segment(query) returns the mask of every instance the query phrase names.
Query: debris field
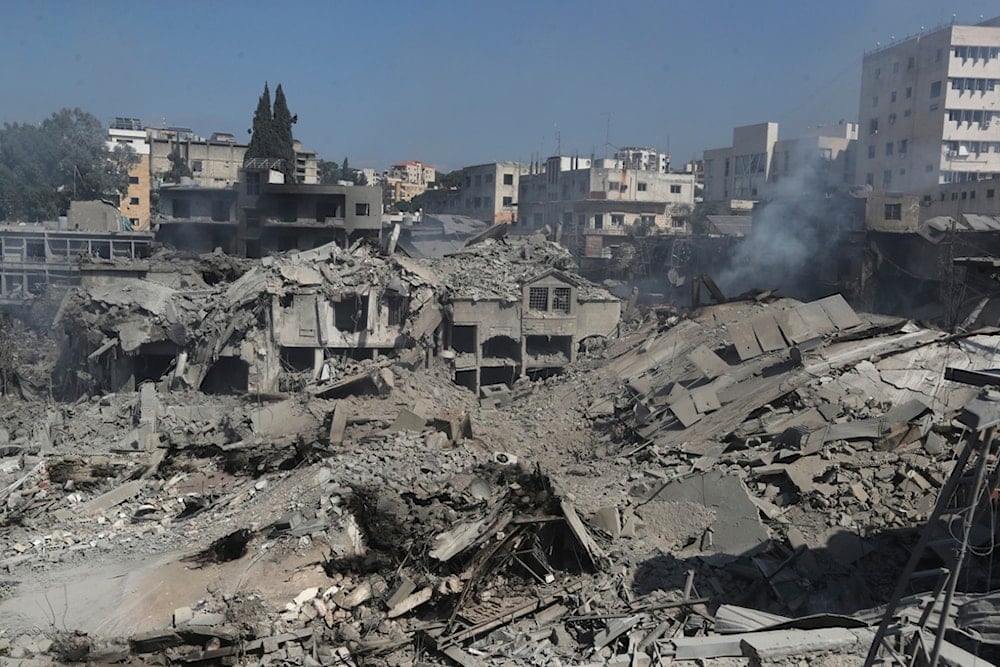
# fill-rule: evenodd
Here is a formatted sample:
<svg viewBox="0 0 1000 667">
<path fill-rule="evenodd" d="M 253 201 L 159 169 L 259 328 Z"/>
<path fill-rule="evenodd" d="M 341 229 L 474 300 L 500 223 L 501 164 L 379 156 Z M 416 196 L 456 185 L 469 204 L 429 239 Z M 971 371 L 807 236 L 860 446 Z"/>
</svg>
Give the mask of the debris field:
<svg viewBox="0 0 1000 667">
<path fill-rule="evenodd" d="M 511 351 L 509 381 L 492 383 L 482 353 L 452 353 L 451 302 L 528 304 L 527 289 L 554 274 L 582 314 L 589 303 L 608 304 L 609 292 L 574 275 L 565 252 L 543 239 L 488 238 L 440 260 L 332 246 L 237 263 L 219 255 L 153 257 L 139 276 L 106 262 L 61 301 L 47 332 L 9 321 L 0 332 L 8 352 L 0 363 L 0 658 L 6 663 L 362 665 L 863 665 L 883 618 L 892 628 L 885 648 L 926 662 L 941 626 L 940 664 L 989 665 L 1000 660 L 992 545 L 998 484 L 995 453 L 983 448 L 981 484 L 963 474 L 963 449 L 993 438 L 987 419 L 992 394 L 982 391 L 1000 354 L 1000 329 L 950 333 L 899 318 L 855 312 L 839 294 L 806 303 L 762 291 L 682 313 L 623 304 L 620 321 L 573 320 L 575 348 L 541 373 Z M 920 572 L 949 567 L 959 544 L 968 546 L 957 591 L 943 607 L 931 578 L 892 596 L 923 531 L 933 534 L 920 558 Z M 463 354 L 480 361 L 474 386 L 456 382 Z M 288 342 L 319 339 L 312 348 Z"/>
</svg>

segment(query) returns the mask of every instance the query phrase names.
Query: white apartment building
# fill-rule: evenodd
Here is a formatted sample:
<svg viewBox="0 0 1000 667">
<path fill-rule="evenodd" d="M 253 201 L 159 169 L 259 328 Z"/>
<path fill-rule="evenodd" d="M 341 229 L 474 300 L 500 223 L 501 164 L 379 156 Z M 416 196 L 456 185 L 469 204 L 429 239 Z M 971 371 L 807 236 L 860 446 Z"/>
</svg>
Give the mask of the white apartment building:
<svg viewBox="0 0 1000 667">
<path fill-rule="evenodd" d="M 648 147 L 623 147 L 616 150 L 613 157 L 628 168 L 645 171 L 655 171 L 667 174 L 670 170 L 670 155 Z"/>
<path fill-rule="evenodd" d="M 779 191 L 780 183 L 793 180 L 801 187 L 814 187 L 827 190 L 853 182 L 854 157 L 859 131 L 857 124 L 843 122 L 811 128 L 802 136 L 794 139 L 779 139 L 779 126 L 775 121 L 733 128 L 732 146 L 704 151 L 704 201 L 757 200 L 767 198 Z"/>
<path fill-rule="evenodd" d="M 982 180 L 1000 176 L 1000 16 L 976 25 L 947 25 L 864 54 L 859 110 L 860 134 L 856 159 L 855 184 L 871 186 L 876 191 L 922 194 L 935 192 L 939 184 Z"/>
</svg>

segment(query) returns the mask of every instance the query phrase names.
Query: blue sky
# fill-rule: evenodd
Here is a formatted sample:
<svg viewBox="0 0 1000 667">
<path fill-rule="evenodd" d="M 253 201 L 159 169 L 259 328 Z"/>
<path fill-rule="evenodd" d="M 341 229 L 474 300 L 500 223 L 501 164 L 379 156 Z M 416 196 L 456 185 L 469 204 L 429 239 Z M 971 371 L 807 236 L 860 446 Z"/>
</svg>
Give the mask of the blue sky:
<svg viewBox="0 0 1000 667">
<path fill-rule="evenodd" d="M 330 160 L 349 156 L 352 165 L 384 168 L 398 160 L 422 159 L 444 170 L 495 160 L 523 160 L 555 153 L 558 130 L 563 153 L 604 154 L 609 112 L 612 145 L 668 145 L 676 165 L 730 140 L 732 126 L 770 120 L 780 121 L 782 137 L 792 137 L 807 126 L 856 118 L 861 57 L 865 50 L 953 19 L 969 24 L 1000 13 L 996 0 L 846 0 L 842 2 L 747 0 L 688 2 L 599 2 L 558 0 L 326 2 L 52 1 L 5 3 L 0 28 L 0 122 L 37 122 L 58 108 L 79 106 L 106 121 L 117 115 L 139 117 L 146 123 L 193 127 L 201 135 L 227 130 L 244 137 L 264 81 L 283 84 L 292 112 L 299 115 L 295 136 Z"/>
</svg>

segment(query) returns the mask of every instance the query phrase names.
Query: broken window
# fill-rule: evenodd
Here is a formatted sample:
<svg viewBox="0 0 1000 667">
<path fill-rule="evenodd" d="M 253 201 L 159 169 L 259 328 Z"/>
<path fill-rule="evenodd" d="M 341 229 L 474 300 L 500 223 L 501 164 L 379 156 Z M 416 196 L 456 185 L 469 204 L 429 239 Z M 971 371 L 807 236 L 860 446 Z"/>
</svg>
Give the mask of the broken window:
<svg viewBox="0 0 1000 667">
<path fill-rule="evenodd" d="M 385 301 L 388 312 L 388 326 L 394 326 L 401 325 L 405 321 L 409 300 L 407 296 L 393 291 L 388 291 L 385 295 Z"/>
<path fill-rule="evenodd" d="M 355 208 L 355 215 L 358 216 L 366 217 L 370 215 L 370 204 L 366 202 L 362 203 L 356 203 Z"/>
<path fill-rule="evenodd" d="M 138 205 L 139 203 L 139 197 L 130 197 L 129 200 L 129 204 L 132 205 Z"/>
<path fill-rule="evenodd" d="M 254 172 L 245 172 L 246 184 L 246 195 L 259 195 L 260 193 L 261 185 L 260 172 Z"/>
<path fill-rule="evenodd" d="M 502 206 L 505 208 L 509 208 L 513 206 L 513 201 L 511 196 L 504 196 L 502 199 Z"/>
<path fill-rule="evenodd" d="M 624 225 L 624 221 L 625 217 L 624 214 L 611 214 L 611 221 L 612 225 L 616 226 L 620 226 Z"/>
<path fill-rule="evenodd" d="M 221 357 L 211 366 L 200 387 L 200 391 L 207 394 L 228 394 L 244 392 L 249 389 L 249 365 L 241 359 L 236 357 Z"/>
<path fill-rule="evenodd" d="M 898 203 L 894 204 L 884 204 L 884 220 L 901 220 L 901 204 Z"/>
<path fill-rule="evenodd" d="M 368 314 L 368 299 L 366 295 L 352 294 L 354 295 L 344 295 L 339 303 L 334 303 L 335 326 L 340 332 L 361 332 L 367 328 Z"/>
<path fill-rule="evenodd" d="M 548 288 L 542 287 L 531 287 L 529 290 L 529 310 L 544 312 L 548 311 Z"/>
<path fill-rule="evenodd" d="M 485 358 L 495 358 L 517 360 L 520 355 L 520 344 L 510 336 L 493 336 L 482 343 L 482 356 Z"/>
<path fill-rule="evenodd" d="M 212 200 L 212 221 L 223 222 L 229 221 L 230 217 L 230 207 L 228 202 L 224 200 Z"/>
<path fill-rule="evenodd" d="M 473 325 L 454 325 L 451 329 L 451 346 L 454 351 L 458 353 L 465 354 L 469 353 L 474 354 L 476 350 L 476 327 Z"/>
<path fill-rule="evenodd" d="M 283 368 L 296 372 L 311 371 L 314 366 L 315 354 L 313 348 L 291 347 L 282 347 L 280 351 L 281 361 Z"/>
<path fill-rule="evenodd" d="M 319 222 L 325 222 L 329 219 L 342 218 L 342 197 L 321 197 L 316 200 L 315 213 L 316 220 Z"/>
<path fill-rule="evenodd" d="M 600 214 L 594 214 L 594 229 L 603 229 L 603 216 Z"/>
<path fill-rule="evenodd" d="M 930 98 L 936 98 L 941 95 L 941 91 L 942 85 L 941 81 L 936 81 L 931 83 L 930 90 Z"/>
<path fill-rule="evenodd" d="M 561 366 L 569 362 L 571 358 L 572 342 L 572 336 L 552 336 L 536 335 L 534 336 L 527 336 L 525 340 L 526 364 L 536 368 L 543 367 L 554 367 Z"/>
<path fill-rule="evenodd" d="M 172 200 L 172 213 L 174 218 L 189 218 L 191 214 L 191 208 L 189 200 L 177 199 Z"/>
<path fill-rule="evenodd" d="M 202 160 L 192 160 L 191 166 L 192 172 L 202 172 Z"/>
<path fill-rule="evenodd" d="M 553 291 L 552 311 L 569 314 L 571 310 L 571 289 L 564 287 L 556 287 Z"/>
<path fill-rule="evenodd" d="M 292 197 L 282 197 L 278 203 L 278 215 L 281 221 L 286 222 L 296 222 L 298 217 L 298 210 L 297 201 Z"/>
<path fill-rule="evenodd" d="M 33 258 L 44 259 L 46 255 L 45 250 L 45 244 L 43 239 L 30 239 L 26 241 L 26 258 Z"/>
</svg>

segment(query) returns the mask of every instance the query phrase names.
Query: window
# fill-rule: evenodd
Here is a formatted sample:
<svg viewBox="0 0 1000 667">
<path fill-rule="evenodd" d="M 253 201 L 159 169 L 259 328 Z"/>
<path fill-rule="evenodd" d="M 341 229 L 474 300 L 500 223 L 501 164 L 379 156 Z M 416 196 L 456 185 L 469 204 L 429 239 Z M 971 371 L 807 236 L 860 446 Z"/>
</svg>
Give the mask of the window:
<svg viewBox="0 0 1000 667">
<path fill-rule="evenodd" d="M 991 188 L 986 190 L 986 198 L 994 198 L 995 196 L 995 188 Z"/>
<path fill-rule="evenodd" d="M 542 287 L 529 287 L 529 310 L 544 312 L 548 311 L 548 288 Z"/>
<path fill-rule="evenodd" d="M 894 124 L 896 122 L 897 116 L 895 113 L 890 113 L 888 116 L 888 121 L 890 125 Z"/>
<path fill-rule="evenodd" d="M 492 184 L 494 180 L 494 175 L 492 174 L 486 174 L 484 178 L 484 182 L 487 184 Z"/>
<path fill-rule="evenodd" d="M 245 213 L 246 225 L 247 229 L 255 229 L 259 228 L 259 216 L 257 212 L 253 210 L 249 209 L 245 209 Z"/>
<path fill-rule="evenodd" d="M 908 58 L 907 65 L 907 70 L 911 70 L 913 69 L 915 65 L 915 60 L 912 56 Z"/>
<path fill-rule="evenodd" d="M 673 194 L 680 194 L 681 192 L 681 185 L 671 185 L 670 188 L 670 193 Z"/>
<path fill-rule="evenodd" d="M 225 200 L 212 200 L 212 221 L 228 221 L 229 219 L 230 208 L 229 203 Z"/>
<path fill-rule="evenodd" d="M 873 144 L 868 146 L 867 152 L 868 154 L 868 158 L 871 159 L 875 158 L 876 150 L 876 146 Z"/>
<path fill-rule="evenodd" d="M 910 117 L 911 115 L 911 111 L 910 109 L 906 109 L 903 113 L 904 117 Z"/>
<path fill-rule="evenodd" d="M 877 66 L 874 71 L 874 77 L 875 79 L 879 79 L 881 74 L 881 69 Z"/>
<path fill-rule="evenodd" d="M 893 65 L 893 73 L 898 73 L 898 72 L 900 68 L 900 63 L 898 62 L 894 62 Z"/>
<path fill-rule="evenodd" d="M 943 50 L 939 47 L 936 51 L 936 55 L 935 60 L 936 62 L 940 62 L 942 59 L 943 54 Z"/>
<path fill-rule="evenodd" d="M 899 141 L 898 153 L 901 157 L 906 154 L 908 149 L 908 140 L 904 139 Z"/>
<path fill-rule="evenodd" d="M 894 151 L 894 146 L 893 142 L 887 142 L 885 146 L 885 155 L 888 156 L 892 156 Z"/>
<path fill-rule="evenodd" d="M 481 175 L 476 174 L 474 178 L 475 182 L 475 185 L 478 187 L 482 185 L 482 175 Z"/>
<path fill-rule="evenodd" d="M 502 206 L 506 208 L 509 208 L 513 206 L 513 201 L 511 196 L 504 196 L 502 199 Z"/>
<path fill-rule="evenodd" d="M 355 204 L 355 216 L 370 216 L 370 207 L 369 203 L 365 202 L 360 202 Z"/>
<path fill-rule="evenodd" d="M 513 185 L 513 174 L 511 173 L 506 173 L 504 174 L 503 175 L 503 184 L 506 185 Z"/>
<path fill-rule="evenodd" d="M 905 98 L 909 100 L 912 96 L 912 87 L 907 87 L 905 90 Z"/>
<path fill-rule="evenodd" d="M 651 215 L 642 215 L 640 218 L 642 226 L 649 227 L 655 226 L 655 216 Z"/>
<path fill-rule="evenodd" d="M 893 204 L 884 204 L 884 220 L 901 220 L 901 204 L 897 203 Z"/>
<path fill-rule="evenodd" d="M 603 215 L 597 213 L 594 217 L 594 229 L 603 229 Z"/>
<path fill-rule="evenodd" d="M 191 167 L 193 172 L 202 172 L 202 160 L 192 160 Z"/>
<path fill-rule="evenodd" d="M 488 196 L 483 198 L 483 204 L 484 208 L 488 209 L 492 209 L 493 205 L 493 202 L 492 197 Z"/>
<path fill-rule="evenodd" d="M 869 134 L 873 135 L 878 133 L 878 118 L 871 118 L 869 125 Z"/>
<path fill-rule="evenodd" d="M 647 191 L 647 183 L 643 182 L 638 182 L 637 185 L 637 190 L 641 192 L 643 192 Z"/>
<path fill-rule="evenodd" d="M 555 312 L 561 312 L 566 314 L 570 314 L 571 294 L 571 289 L 564 287 L 557 287 L 553 289 L 553 295 L 552 310 Z"/>
<path fill-rule="evenodd" d="M 877 95 L 872 97 L 872 105 L 873 107 L 877 107 L 878 105 L 878 97 Z"/>
<path fill-rule="evenodd" d="M 480 197 L 475 197 L 474 200 L 474 208 L 477 209 L 481 208 L 482 202 L 482 198 Z"/>
<path fill-rule="evenodd" d="M 941 81 L 936 81 L 931 83 L 930 90 L 930 98 L 938 98 L 941 94 L 941 90 L 942 86 Z"/>
<path fill-rule="evenodd" d="M 131 184 L 138 184 L 139 182 L 139 177 L 135 176 L 129 176 L 128 179 L 128 183 Z"/>
<path fill-rule="evenodd" d="M 897 99 L 897 93 L 896 91 L 892 91 L 890 97 L 890 102 L 895 103 Z"/>
<path fill-rule="evenodd" d="M 619 188 L 619 183 L 616 181 L 609 181 L 607 185 L 607 190 L 610 192 L 615 191 L 619 191 L 620 187 Z"/>
<path fill-rule="evenodd" d="M 882 188 L 887 189 L 891 185 L 892 179 L 892 170 L 883 170 Z"/>
<path fill-rule="evenodd" d="M 139 203 L 139 197 L 130 197 L 129 202 L 130 205 L 138 205 Z"/>
<path fill-rule="evenodd" d="M 625 217 L 623 214 L 611 214 L 611 224 L 614 226 L 624 226 Z"/>
<path fill-rule="evenodd" d="M 246 195 L 260 195 L 260 172 L 246 172 Z"/>
<path fill-rule="evenodd" d="M 874 185 L 874 177 L 873 173 L 870 173 L 870 172 L 866 174 L 866 185 L 873 187 Z"/>
</svg>

